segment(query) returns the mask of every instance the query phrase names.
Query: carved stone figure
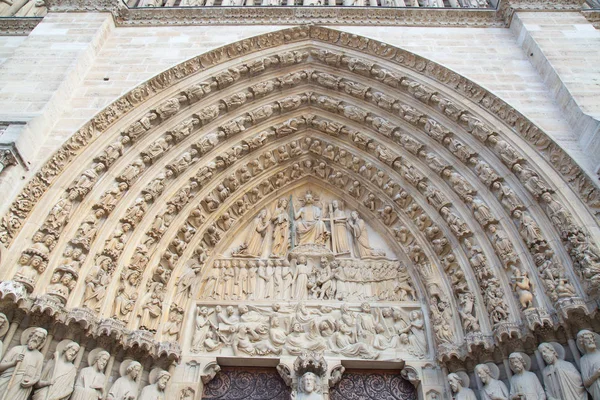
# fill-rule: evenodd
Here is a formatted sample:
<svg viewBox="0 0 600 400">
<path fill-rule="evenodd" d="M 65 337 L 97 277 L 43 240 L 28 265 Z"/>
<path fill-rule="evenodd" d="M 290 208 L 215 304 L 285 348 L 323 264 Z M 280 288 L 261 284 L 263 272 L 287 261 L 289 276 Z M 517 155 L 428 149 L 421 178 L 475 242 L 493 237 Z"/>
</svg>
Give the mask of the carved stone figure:
<svg viewBox="0 0 600 400">
<path fill-rule="evenodd" d="M 32 397 L 33 400 L 56 400 L 67 399 L 73 391 L 77 370 L 73 363 L 78 353 L 80 345 L 72 341 L 66 340 L 58 344 L 52 360 L 47 363 L 44 368 L 40 379 L 35 386 L 36 389 Z"/>
<path fill-rule="evenodd" d="M 289 226 L 288 200 L 283 198 L 278 201 L 277 206 L 271 218 L 271 222 L 274 226 L 272 236 L 271 257 L 284 257 L 290 245 L 289 240 L 289 235 L 290 231 Z"/>
<path fill-rule="evenodd" d="M 416 310 L 411 312 L 409 316 L 410 320 L 408 324 L 405 328 L 399 329 L 397 333 L 400 335 L 404 334 L 408 335 L 408 341 L 415 355 L 419 357 L 423 357 L 426 353 L 426 340 L 424 330 L 424 326 L 425 324 L 422 315 L 423 314 L 419 311 Z"/>
<path fill-rule="evenodd" d="M 14 400 L 28 400 L 35 384 L 40 380 L 43 364 L 43 356 L 40 351 L 47 337 L 47 331 L 42 328 L 33 327 L 25 330 L 21 336 L 21 345 L 15 346 L 8 351 L 0 363 L 0 398 Z"/>
<path fill-rule="evenodd" d="M 510 379 L 510 395 L 511 400 L 546 400 L 546 396 L 542 386 L 536 374 L 529 371 L 530 363 L 531 362 L 529 358 L 526 354 L 514 352 L 510 354 L 509 359 L 510 367 L 513 372 L 513 376 Z"/>
<path fill-rule="evenodd" d="M 598 345 L 600 342 L 597 334 L 588 330 L 581 330 L 577 335 L 577 344 L 579 349 L 583 355 L 580 361 L 580 366 L 583 383 L 586 389 L 591 395 L 594 400 L 600 400 L 600 352 L 598 349 Z"/>
<path fill-rule="evenodd" d="M 308 291 L 309 275 L 312 271 L 312 268 L 307 264 L 307 260 L 305 256 L 301 255 L 296 262 L 294 275 L 292 281 L 295 282 L 294 291 L 295 294 L 294 299 L 300 301 L 304 300 L 308 298 Z"/>
<path fill-rule="evenodd" d="M 210 310 L 206 307 L 200 307 L 200 305 L 197 309 L 197 315 L 195 321 L 195 329 L 192 341 L 192 345 L 191 350 L 196 353 L 204 350 L 205 343 L 207 336 L 208 332 L 214 327 L 210 317 L 214 310 Z"/>
<path fill-rule="evenodd" d="M 350 218 L 346 222 L 352 237 L 353 237 L 354 251 L 357 256 L 362 259 L 367 258 L 384 256 L 383 250 L 375 249 L 370 246 L 366 224 L 356 211 L 352 211 Z"/>
<path fill-rule="evenodd" d="M 150 384 L 143 388 L 140 394 L 140 400 L 165 400 L 166 398 L 165 392 L 166 388 L 171 376 L 167 371 L 161 370 L 154 370 L 150 372 L 149 379 Z"/>
<path fill-rule="evenodd" d="M 126 360 L 121 363 L 120 372 L 121 377 L 117 379 L 110 389 L 107 396 L 107 400 L 136 400 L 138 397 L 138 384 L 137 379 L 142 370 L 142 366 L 138 361 Z"/>
<path fill-rule="evenodd" d="M 479 377 L 483 385 L 483 387 L 480 392 L 482 400 L 509 400 L 509 391 L 505 384 L 498 379 L 499 375 L 498 367 L 494 364 L 490 363 L 491 364 L 478 364 L 475 368 L 475 372 Z"/>
<path fill-rule="evenodd" d="M 158 327 L 162 309 L 163 299 L 164 301 L 163 283 L 159 282 L 152 282 L 148 292 L 142 300 L 143 305 L 140 311 L 140 329 L 144 329 L 155 333 Z"/>
<path fill-rule="evenodd" d="M 103 398 L 104 394 L 104 383 L 106 378 L 104 374 L 104 370 L 110 358 L 110 353 L 98 348 L 91 351 L 88 356 L 88 362 L 89 366 L 81 370 L 76 380 L 71 400 L 97 400 Z"/>
<path fill-rule="evenodd" d="M 471 389 L 467 387 L 468 382 L 463 382 L 463 378 L 455 373 L 450 373 L 447 378 L 451 389 L 453 393 L 453 399 L 458 400 L 477 400 L 475 393 Z"/>
<path fill-rule="evenodd" d="M 264 249 L 264 241 L 269 225 L 269 217 L 266 209 L 262 209 L 255 218 L 252 223 L 245 239 L 240 248 L 235 251 L 231 255 L 246 257 L 261 257 Z"/>
<path fill-rule="evenodd" d="M 296 400 L 323 400 L 324 398 L 322 392 L 321 394 L 320 386 L 318 383 L 318 378 L 315 374 L 311 372 L 307 372 L 300 378 L 298 388 L 298 392 L 296 396 Z"/>
<path fill-rule="evenodd" d="M 316 244 L 321 245 L 325 244 L 329 236 L 325 223 L 321 220 L 322 212 L 321 208 L 315 205 L 312 193 L 308 192 L 302 201 L 303 203 L 302 207 L 295 213 L 296 229 L 298 240 L 298 245 L 311 244 Z"/>
<path fill-rule="evenodd" d="M 543 380 L 548 400 L 570 399 L 577 400 L 586 400 L 588 397 L 579 372 L 572 364 L 564 360 L 564 349 L 559 343 L 541 343 L 538 348 L 547 366 L 542 371 L 543 376 Z"/>
<path fill-rule="evenodd" d="M 336 255 L 349 254 L 349 250 L 348 237 L 346 225 L 348 219 L 345 214 L 344 211 L 339 208 L 339 203 L 336 199 L 331 203 L 331 208 L 330 212 L 333 219 L 332 236 L 332 240 L 333 250 Z"/>
</svg>

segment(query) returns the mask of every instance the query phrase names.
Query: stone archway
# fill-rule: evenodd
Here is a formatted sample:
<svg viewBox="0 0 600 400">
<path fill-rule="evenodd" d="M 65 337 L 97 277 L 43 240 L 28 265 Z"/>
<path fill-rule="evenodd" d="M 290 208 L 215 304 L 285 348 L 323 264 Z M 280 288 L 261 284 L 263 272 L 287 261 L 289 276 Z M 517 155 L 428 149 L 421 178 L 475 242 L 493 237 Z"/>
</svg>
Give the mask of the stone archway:
<svg viewBox="0 0 600 400">
<path fill-rule="evenodd" d="M 299 200 L 298 190 L 317 187 L 344 201 L 389 250 L 382 258 L 354 256 L 365 269 L 387 268 L 400 262 L 406 272 L 381 281 L 405 281 L 405 298 L 357 295 L 351 312 L 361 313 L 359 302 L 372 301 L 381 312 L 382 327 L 394 320 L 384 309 L 408 310 L 402 324 L 411 325 L 410 311 L 420 310 L 426 356 L 401 352 L 396 356 L 423 365 L 458 362 L 510 346 L 540 328 L 563 332 L 567 338 L 589 320 L 600 274 L 597 240 L 598 190 L 591 181 L 561 149 L 536 126 L 486 90 L 435 63 L 383 43 L 321 27 L 305 26 L 259 36 L 198 56 L 156 76 L 114 103 L 79 130 L 47 163 L 14 202 L 0 228 L 0 239 L 10 249 L 3 262 L 1 296 L 15 302 L 26 313 L 43 314 L 66 325 L 79 323 L 85 327 L 84 337 L 103 337 L 112 349 L 131 351 L 138 357 L 207 363 L 216 356 L 211 352 L 190 351 L 199 311 L 205 305 L 216 318 L 218 302 L 240 302 L 247 298 L 202 298 L 216 261 L 230 281 L 251 263 L 235 264 L 234 246 L 242 256 L 269 264 L 269 254 L 241 254 L 239 240 L 264 208 L 272 212 L 282 195 Z M 269 296 L 254 306 L 264 318 L 273 299 Z M 329 299 L 337 312 L 347 297 Z M 274 260 L 294 259 L 287 252 Z M 333 253 L 333 241 L 321 244 Z M 391 340 L 400 334 L 382 334 Z"/>
</svg>

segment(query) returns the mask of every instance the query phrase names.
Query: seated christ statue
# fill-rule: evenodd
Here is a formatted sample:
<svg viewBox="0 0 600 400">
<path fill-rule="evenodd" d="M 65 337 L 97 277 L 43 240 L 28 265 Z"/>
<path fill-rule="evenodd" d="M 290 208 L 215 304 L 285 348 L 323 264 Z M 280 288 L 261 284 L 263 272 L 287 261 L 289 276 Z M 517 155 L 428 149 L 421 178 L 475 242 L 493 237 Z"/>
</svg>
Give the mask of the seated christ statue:
<svg viewBox="0 0 600 400">
<path fill-rule="evenodd" d="M 315 205 L 312 194 L 310 192 L 305 195 L 303 206 L 298 211 L 295 216 L 298 245 L 313 244 L 322 245 L 326 245 L 329 235 L 325 223 L 321 220 L 322 214 L 321 208 Z"/>
</svg>

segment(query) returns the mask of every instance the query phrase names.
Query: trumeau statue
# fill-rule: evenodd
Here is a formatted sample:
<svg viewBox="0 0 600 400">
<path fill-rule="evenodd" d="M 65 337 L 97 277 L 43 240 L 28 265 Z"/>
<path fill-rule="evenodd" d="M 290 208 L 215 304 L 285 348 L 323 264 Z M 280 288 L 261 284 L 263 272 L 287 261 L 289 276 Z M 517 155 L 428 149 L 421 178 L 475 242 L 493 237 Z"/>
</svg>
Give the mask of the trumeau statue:
<svg viewBox="0 0 600 400">
<path fill-rule="evenodd" d="M 509 391 L 505 384 L 498 379 L 500 374 L 499 369 L 496 365 L 492 363 L 487 364 L 478 364 L 475 368 L 475 372 L 479 377 L 483 385 L 482 389 L 480 390 L 481 400 L 509 400 Z"/>
<path fill-rule="evenodd" d="M 580 368 L 584 386 L 591 395 L 594 400 L 600 400 L 600 352 L 598 348 L 600 341 L 598 334 L 588 330 L 582 330 L 577 335 L 577 344 L 579 349 L 583 355 L 580 362 Z"/>
<path fill-rule="evenodd" d="M 546 396 L 543 388 L 536 374 L 529 371 L 531 363 L 529 356 L 523 353 L 514 352 L 510 354 L 509 359 L 510 367 L 513 372 L 513 375 L 510 379 L 510 399 L 519 400 L 546 400 Z"/>
<path fill-rule="evenodd" d="M 104 370 L 110 358 L 110 354 L 102 349 L 98 348 L 91 351 L 88 356 L 88 367 L 84 368 L 80 371 L 75 384 L 71 400 L 97 400 L 104 397 L 104 383 L 106 378 L 104 374 Z"/>
<path fill-rule="evenodd" d="M 552 342 L 550 343 L 541 343 L 538 348 L 547 366 L 542 370 L 543 380 L 548 400 L 570 399 L 577 400 L 586 400 L 588 397 L 579 372 L 574 365 L 564 360 L 565 352 L 563 347 L 559 343 Z"/>
<path fill-rule="evenodd" d="M 296 396 L 296 400 L 323 400 L 324 398 L 321 392 L 320 387 L 321 386 L 318 381 L 320 379 L 314 373 L 310 372 L 306 372 L 299 380 L 298 388 L 298 392 Z"/>
<path fill-rule="evenodd" d="M 15 346 L 8 351 L 0 363 L 0 398 L 14 400 L 27 400 L 31 393 L 35 384 L 39 382 L 41 376 L 43 363 L 43 355 L 39 350 L 43 346 L 47 336 L 47 331 L 42 328 L 31 327 L 25 330 L 21 336 L 21 345 Z"/>
</svg>

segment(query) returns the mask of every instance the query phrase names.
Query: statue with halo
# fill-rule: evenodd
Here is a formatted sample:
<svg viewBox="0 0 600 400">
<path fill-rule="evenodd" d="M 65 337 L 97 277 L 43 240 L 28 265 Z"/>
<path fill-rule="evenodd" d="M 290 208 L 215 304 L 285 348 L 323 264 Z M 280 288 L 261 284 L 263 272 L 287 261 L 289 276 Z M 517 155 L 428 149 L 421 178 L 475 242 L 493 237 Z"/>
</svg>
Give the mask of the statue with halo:
<svg viewBox="0 0 600 400">
<path fill-rule="evenodd" d="M 570 399 L 575 400 L 587 400 L 587 394 L 582 381 L 581 376 L 574 365 L 564 360 L 565 354 L 564 348 L 558 343 L 554 342 L 540 344 L 538 348 L 547 366 L 543 370 L 543 380 L 548 400 Z"/>
<path fill-rule="evenodd" d="M 22 332 L 20 344 L 22 345 L 15 346 L 7 352 L 0 363 L 0 399 L 7 400 L 28 400 L 35 384 L 40 380 L 43 364 L 44 357 L 39 350 L 43 347 L 47 337 L 47 330 L 37 327 L 31 327 Z"/>
<path fill-rule="evenodd" d="M 500 371 L 497 365 L 493 363 L 487 363 L 485 364 L 478 364 L 475 368 L 475 372 L 478 376 L 483 384 L 483 387 L 480 391 L 481 400 L 509 400 L 509 390 L 503 382 L 499 380 Z"/>
<path fill-rule="evenodd" d="M 509 359 L 510 367 L 514 374 L 513 375 L 510 380 L 510 400 L 545 400 L 546 396 L 542 386 L 536 374 L 529 371 L 531 364 L 531 360 L 528 355 L 518 352 L 510 353 Z"/>
<path fill-rule="evenodd" d="M 88 367 L 84 368 L 80 371 L 74 386 L 74 391 L 70 400 L 97 400 L 104 397 L 104 382 L 106 378 L 104 372 L 105 369 L 110 357 L 109 353 L 101 348 L 96 348 L 88 353 Z"/>
<path fill-rule="evenodd" d="M 582 330 L 577 335 L 577 345 L 580 351 L 583 355 L 580 362 L 580 367 L 584 385 L 587 390 L 592 396 L 593 400 L 600 400 L 600 352 L 598 349 L 600 342 L 600 336 L 592 331 L 586 330 Z"/>
<path fill-rule="evenodd" d="M 477 400 L 474 392 L 468 387 L 470 382 L 467 374 L 463 372 L 459 372 L 457 373 L 450 373 L 447 378 L 451 389 L 453 394 L 453 399 L 458 400 Z"/>
</svg>

